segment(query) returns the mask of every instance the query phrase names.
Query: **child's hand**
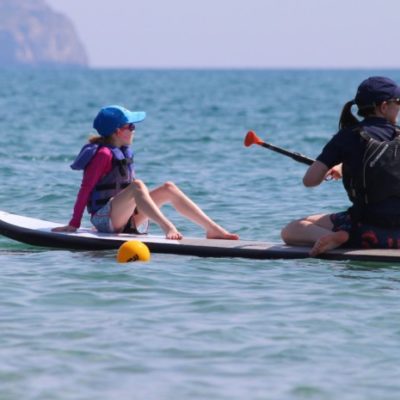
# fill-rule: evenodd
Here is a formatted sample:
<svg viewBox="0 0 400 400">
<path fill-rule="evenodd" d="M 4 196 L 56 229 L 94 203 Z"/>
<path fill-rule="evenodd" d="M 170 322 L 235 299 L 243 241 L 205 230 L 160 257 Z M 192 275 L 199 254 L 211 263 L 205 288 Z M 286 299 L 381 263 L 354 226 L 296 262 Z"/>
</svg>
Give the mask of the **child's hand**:
<svg viewBox="0 0 400 400">
<path fill-rule="evenodd" d="M 64 226 L 58 227 L 51 229 L 51 231 L 56 232 L 76 232 L 77 228 L 70 225 L 68 225 Z"/>
</svg>

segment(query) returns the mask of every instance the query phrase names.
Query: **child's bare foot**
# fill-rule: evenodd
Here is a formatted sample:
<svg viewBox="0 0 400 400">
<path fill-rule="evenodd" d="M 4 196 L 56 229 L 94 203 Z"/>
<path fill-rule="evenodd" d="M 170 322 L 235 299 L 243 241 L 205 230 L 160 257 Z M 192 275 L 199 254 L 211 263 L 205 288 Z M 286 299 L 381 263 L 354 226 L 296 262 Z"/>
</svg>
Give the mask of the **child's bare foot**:
<svg viewBox="0 0 400 400">
<path fill-rule="evenodd" d="M 176 240 L 180 240 L 184 237 L 183 236 L 179 231 L 174 228 L 172 228 L 166 231 L 166 237 L 167 239 Z"/>
<path fill-rule="evenodd" d="M 236 234 L 231 233 L 227 231 L 221 227 L 214 227 L 216 228 L 209 229 L 206 233 L 206 238 L 209 239 L 217 239 L 234 240 L 238 240 L 239 236 Z"/>
<path fill-rule="evenodd" d="M 328 251 L 336 248 L 348 241 L 349 237 L 348 232 L 344 231 L 337 231 L 322 237 L 318 239 L 309 253 L 312 258 L 318 255 Z"/>
</svg>

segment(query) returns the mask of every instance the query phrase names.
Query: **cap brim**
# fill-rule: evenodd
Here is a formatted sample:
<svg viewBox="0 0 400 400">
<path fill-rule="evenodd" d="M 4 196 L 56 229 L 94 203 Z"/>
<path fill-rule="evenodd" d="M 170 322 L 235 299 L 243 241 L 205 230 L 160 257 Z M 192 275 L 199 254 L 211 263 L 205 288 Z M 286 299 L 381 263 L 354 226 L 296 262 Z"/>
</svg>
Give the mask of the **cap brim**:
<svg viewBox="0 0 400 400">
<path fill-rule="evenodd" d="M 397 86 L 395 91 L 394 94 L 394 98 L 400 98 L 400 86 Z"/>
<path fill-rule="evenodd" d="M 128 119 L 127 123 L 137 123 L 143 121 L 146 117 L 146 112 L 138 111 L 134 111 L 136 112 L 130 112 L 125 114 Z"/>
</svg>

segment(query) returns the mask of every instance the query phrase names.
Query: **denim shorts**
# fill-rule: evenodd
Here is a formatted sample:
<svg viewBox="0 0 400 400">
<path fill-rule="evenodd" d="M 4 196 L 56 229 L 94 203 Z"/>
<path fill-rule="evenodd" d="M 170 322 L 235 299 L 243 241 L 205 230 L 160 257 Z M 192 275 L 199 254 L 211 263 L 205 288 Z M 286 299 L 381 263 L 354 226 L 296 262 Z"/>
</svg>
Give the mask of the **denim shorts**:
<svg viewBox="0 0 400 400">
<path fill-rule="evenodd" d="M 100 232 L 107 233 L 115 233 L 115 230 L 112 225 L 111 220 L 111 201 L 110 201 L 104 206 L 92 215 L 90 219 L 95 228 Z"/>
</svg>

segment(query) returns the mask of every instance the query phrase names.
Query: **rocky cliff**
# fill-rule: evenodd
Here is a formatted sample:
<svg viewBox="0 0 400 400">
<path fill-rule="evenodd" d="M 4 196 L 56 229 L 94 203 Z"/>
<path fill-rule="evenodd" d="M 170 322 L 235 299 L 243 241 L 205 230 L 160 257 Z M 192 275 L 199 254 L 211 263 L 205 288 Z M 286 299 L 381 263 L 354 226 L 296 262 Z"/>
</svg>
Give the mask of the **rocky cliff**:
<svg viewBox="0 0 400 400">
<path fill-rule="evenodd" d="M 77 66 L 84 67 L 88 65 L 88 60 L 85 50 L 76 33 L 73 25 L 69 19 L 63 15 L 55 12 L 48 6 L 44 0 L 0 0 L 0 66 Z"/>
</svg>

